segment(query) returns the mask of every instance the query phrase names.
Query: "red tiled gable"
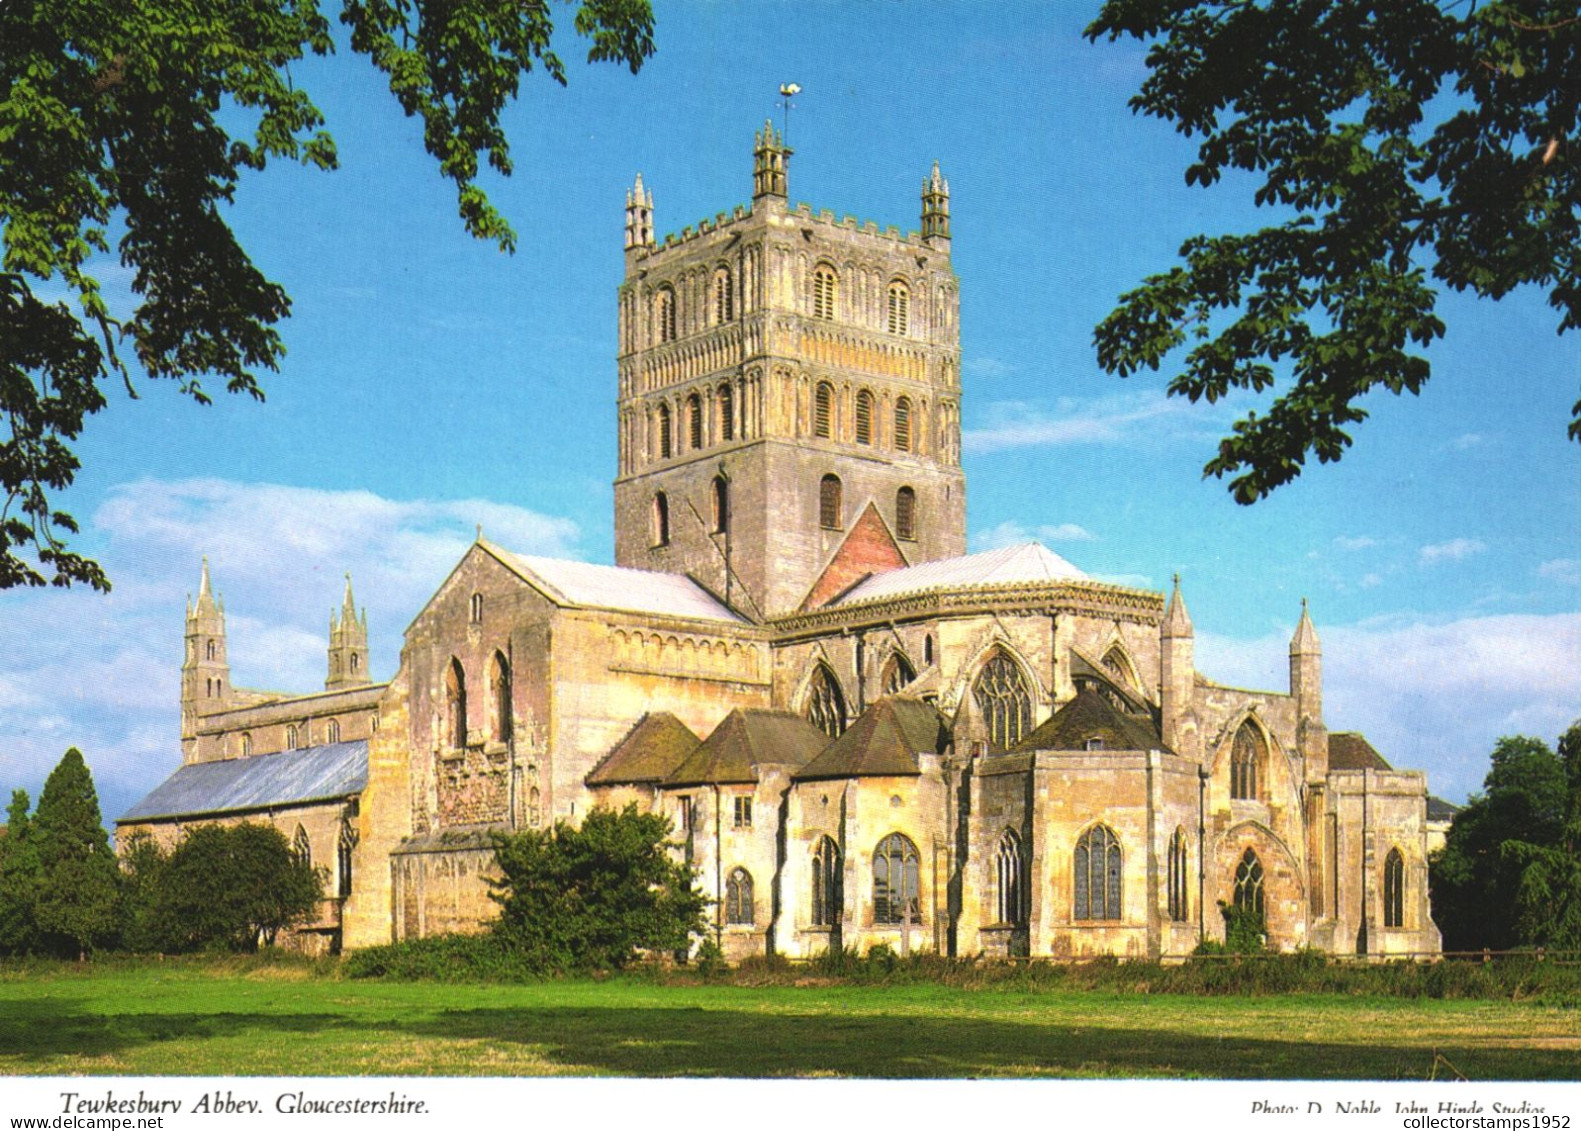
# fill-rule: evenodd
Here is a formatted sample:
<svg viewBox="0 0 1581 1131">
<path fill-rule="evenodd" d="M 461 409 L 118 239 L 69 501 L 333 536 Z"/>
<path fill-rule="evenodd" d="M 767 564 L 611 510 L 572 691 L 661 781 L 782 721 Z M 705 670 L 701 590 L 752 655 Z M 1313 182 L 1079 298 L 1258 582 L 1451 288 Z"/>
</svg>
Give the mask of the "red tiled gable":
<svg viewBox="0 0 1581 1131">
<path fill-rule="evenodd" d="M 853 525 L 844 541 L 812 588 L 802 607 L 806 610 L 817 609 L 829 603 L 864 578 L 876 574 L 907 567 L 907 562 L 874 505 L 870 502 Z"/>
</svg>

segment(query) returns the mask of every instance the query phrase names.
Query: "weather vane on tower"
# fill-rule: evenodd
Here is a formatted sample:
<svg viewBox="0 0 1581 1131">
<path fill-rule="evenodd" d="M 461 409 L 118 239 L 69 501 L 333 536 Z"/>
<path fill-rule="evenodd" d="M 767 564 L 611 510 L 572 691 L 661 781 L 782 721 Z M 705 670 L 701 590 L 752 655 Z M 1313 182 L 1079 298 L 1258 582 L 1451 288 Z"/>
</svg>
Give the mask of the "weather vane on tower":
<svg viewBox="0 0 1581 1131">
<path fill-rule="evenodd" d="M 782 140 L 788 146 L 788 112 L 793 105 L 792 98 L 801 92 L 802 88 L 797 83 L 784 83 L 779 87 L 780 100 L 783 108 L 782 121 Z"/>
</svg>

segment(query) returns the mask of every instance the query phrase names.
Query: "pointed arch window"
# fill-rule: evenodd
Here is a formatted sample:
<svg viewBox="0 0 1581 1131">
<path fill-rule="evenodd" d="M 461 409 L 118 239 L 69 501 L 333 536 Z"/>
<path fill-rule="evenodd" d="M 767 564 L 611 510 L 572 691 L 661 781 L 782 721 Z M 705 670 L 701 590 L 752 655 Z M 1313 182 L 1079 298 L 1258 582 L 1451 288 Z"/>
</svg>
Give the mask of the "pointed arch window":
<svg viewBox="0 0 1581 1131">
<path fill-rule="evenodd" d="M 754 885 L 751 875 L 743 868 L 737 867 L 730 874 L 727 881 L 725 903 L 726 923 L 732 925 L 753 925 L 755 920 Z"/>
<path fill-rule="evenodd" d="M 840 479 L 831 473 L 822 477 L 820 483 L 819 506 L 820 524 L 823 528 L 837 530 L 842 528 L 842 487 Z"/>
<path fill-rule="evenodd" d="M 286 748 L 289 750 L 297 749 L 299 744 L 299 734 L 296 725 L 288 725 L 286 732 Z"/>
<path fill-rule="evenodd" d="M 910 399 L 906 397 L 901 397 L 897 400 L 894 415 L 894 447 L 899 451 L 905 452 L 911 450 L 911 424 L 912 408 Z"/>
<path fill-rule="evenodd" d="M 206 658 L 211 661 L 216 659 L 218 649 L 216 640 L 211 639 L 206 642 Z"/>
<path fill-rule="evenodd" d="M 338 896 L 343 899 L 353 893 L 353 853 L 357 840 L 356 834 L 348 821 L 342 820 L 337 844 L 337 872 Z"/>
<path fill-rule="evenodd" d="M 656 547 L 661 547 L 669 545 L 670 539 L 670 528 L 668 503 L 666 494 L 662 491 L 656 493 L 653 500 L 652 517 L 652 544 Z"/>
<path fill-rule="evenodd" d="M 837 845 L 829 836 L 822 836 L 819 841 L 812 856 L 813 879 L 812 888 L 812 925 L 819 927 L 834 927 L 840 920 L 843 914 L 841 853 Z"/>
<path fill-rule="evenodd" d="M 807 703 L 804 714 L 811 724 L 832 738 L 837 737 L 846 729 L 847 716 L 845 700 L 837 680 L 827 666 L 820 663 L 815 669 L 809 688 Z"/>
<path fill-rule="evenodd" d="M 920 923 L 920 858 L 913 842 L 903 834 L 891 833 L 879 843 L 873 858 L 873 893 L 874 923 L 879 924 Z"/>
<path fill-rule="evenodd" d="M 1019 665 L 1002 649 L 997 649 L 984 665 L 975 683 L 973 692 L 987 725 L 990 741 L 1000 750 L 1007 750 L 1021 740 L 1031 729 L 1031 695 Z"/>
<path fill-rule="evenodd" d="M 814 431 L 816 438 L 832 438 L 832 415 L 833 387 L 827 382 L 819 382 L 815 391 L 814 418 Z"/>
<path fill-rule="evenodd" d="M 292 846 L 293 855 L 300 864 L 306 867 L 311 867 L 312 861 L 311 847 L 308 835 L 303 826 L 299 824 L 296 829 L 293 839 Z"/>
<path fill-rule="evenodd" d="M 890 283 L 888 290 L 887 317 L 887 327 L 889 334 L 904 335 L 908 333 L 909 321 L 909 289 L 904 282 L 897 280 Z"/>
<path fill-rule="evenodd" d="M 466 725 L 467 709 L 464 671 L 458 659 L 453 657 L 447 669 L 445 684 L 446 707 L 445 728 L 445 742 L 450 748 L 459 749 L 466 745 Z"/>
<path fill-rule="evenodd" d="M 908 486 L 903 486 L 897 490 L 895 511 L 897 537 L 906 540 L 915 539 L 916 523 L 916 497 L 914 489 Z"/>
<path fill-rule="evenodd" d="M 1383 881 L 1384 904 L 1384 926 L 1388 928 L 1402 928 L 1405 924 L 1405 868 L 1403 855 L 1398 848 L 1392 848 L 1385 860 Z"/>
<path fill-rule="evenodd" d="M 1258 798 L 1262 764 L 1264 760 L 1265 746 L 1260 730 L 1249 719 L 1242 723 L 1235 736 L 1231 756 L 1231 799 L 1254 800 Z"/>
<path fill-rule="evenodd" d="M 1255 851 L 1248 847 L 1236 869 L 1233 893 L 1233 903 L 1236 908 L 1262 919 L 1264 915 L 1264 871 Z"/>
<path fill-rule="evenodd" d="M 339 720 L 335 719 L 330 719 L 327 724 L 326 742 L 330 744 L 339 743 L 341 740 L 341 730 Z"/>
<path fill-rule="evenodd" d="M 813 280 L 813 318 L 825 320 L 834 320 L 838 283 L 838 279 L 834 268 L 826 264 L 820 264 L 815 268 Z"/>
<path fill-rule="evenodd" d="M 483 594 L 474 592 L 471 596 L 469 603 L 469 620 L 471 624 L 478 625 L 482 623 L 484 601 Z"/>
<path fill-rule="evenodd" d="M 729 528 L 729 483 L 721 474 L 712 480 L 713 532 L 717 534 L 727 533 Z"/>
<path fill-rule="evenodd" d="M 915 670 L 904 654 L 897 651 L 886 661 L 881 680 L 882 694 L 887 696 L 896 694 L 916 679 Z"/>
<path fill-rule="evenodd" d="M 528 808 L 528 814 L 529 826 L 535 828 L 540 827 L 542 820 L 541 795 L 540 789 L 536 786 L 529 789 Z"/>
<path fill-rule="evenodd" d="M 735 436 L 734 407 L 734 395 L 732 387 L 728 384 L 723 384 L 717 389 L 716 402 L 718 406 L 719 422 L 718 434 L 721 440 L 726 442 L 734 440 Z"/>
<path fill-rule="evenodd" d="M 733 289 L 731 272 L 728 267 L 722 266 L 715 271 L 713 278 L 713 309 L 714 321 L 719 324 L 731 322 L 734 317 Z"/>
<path fill-rule="evenodd" d="M 1184 829 L 1177 828 L 1171 841 L 1168 860 L 1168 910 L 1171 920 L 1178 922 L 1188 921 L 1189 916 L 1188 879 L 1188 844 Z"/>
<path fill-rule="evenodd" d="M 353 674 L 357 674 L 360 669 L 360 657 L 358 653 L 352 652 L 349 658 L 349 664 L 350 670 Z"/>
<path fill-rule="evenodd" d="M 996 876 L 996 901 L 997 923 L 1020 925 L 1025 921 L 1022 875 L 1022 860 L 1020 839 L 1014 830 L 1007 829 L 1000 839 L 995 858 Z"/>
<path fill-rule="evenodd" d="M 672 446 L 671 411 L 668 403 L 661 403 L 658 408 L 657 418 L 659 434 L 659 446 L 660 458 L 667 459 L 672 456 Z"/>
<path fill-rule="evenodd" d="M 242 758 L 252 755 L 253 741 L 250 733 L 245 732 L 240 735 L 240 749 Z"/>
<path fill-rule="evenodd" d="M 864 388 L 857 394 L 855 409 L 855 439 L 858 444 L 870 446 L 873 442 L 873 394 Z"/>
<path fill-rule="evenodd" d="M 703 414 L 701 400 L 698 394 L 693 393 L 687 399 L 688 437 L 691 450 L 700 450 L 703 446 Z"/>
<path fill-rule="evenodd" d="M 1078 841 L 1074 857 L 1074 918 L 1081 920 L 1117 920 L 1121 918 L 1122 868 L 1121 850 L 1117 837 L 1106 825 L 1098 824 L 1089 829 Z"/>
<path fill-rule="evenodd" d="M 513 724 L 513 695 L 511 665 L 502 652 L 496 651 L 492 661 L 490 674 L 492 706 L 492 737 L 495 742 L 507 742 L 511 736 Z"/>
<path fill-rule="evenodd" d="M 677 323 L 676 314 L 676 300 L 674 291 L 668 285 L 659 289 L 655 297 L 655 317 L 657 337 L 660 343 L 667 343 L 675 340 Z"/>
</svg>

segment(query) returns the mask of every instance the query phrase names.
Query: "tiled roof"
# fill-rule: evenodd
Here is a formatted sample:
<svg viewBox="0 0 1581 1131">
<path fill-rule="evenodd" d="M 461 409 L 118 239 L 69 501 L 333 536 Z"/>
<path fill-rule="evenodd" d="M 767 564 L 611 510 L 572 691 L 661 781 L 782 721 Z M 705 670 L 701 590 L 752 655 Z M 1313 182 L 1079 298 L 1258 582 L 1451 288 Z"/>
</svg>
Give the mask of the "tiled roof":
<svg viewBox="0 0 1581 1131">
<path fill-rule="evenodd" d="M 1098 740 L 1103 750 L 1143 751 L 1166 748 L 1150 718 L 1122 714 L 1100 693 L 1089 689 L 1080 692 L 1014 748 L 1016 752 L 1039 750 L 1074 751 L 1088 750 L 1091 740 Z"/>
<path fill-rule="evenodd" d="M 747 623 L 690 578 L 681 575 L 567 560 L 514 554 L 490 543 L 484 544 L 491 553 L 561 604 L 705 620 Z"/>
<path fill-rule="evenodd" d="M 368 778 L 368 742 L 360 740 L 251 757 L 183 766 L 117 820 L 123 823 L 160 817 L 171 818 L 235 812 L 343 798 L 362 792 Z"/>
<path fill-rule="evenodd" d="M 917 754 L 941 754 L 950 741 L 949 731 L 940 713 L 930 704 L 903 697 L 882 698 L 861 715 L 846 731 L 794 776 L 799 780 L 884 776 L 907 776 L 920 774 Z"/>
<path fill-rule="evenodd" d="M 674 715 L 665 711 L 646 714 L 585 779 L 589 786 L 660 782 L 673 773 L 700 744 L 700 739 Z"/>
<path fill-rule="evenodd" d="M 1334 770 L 1360 770 L 1369 769 L 1386 771 L 1393 769 L 1362 734 L 1354 732 L 1329 732 L 1328 740 L 1329 769 Z"/>
<path fill-rule="evenodd" d="M 1005 585 L 1091 579 L 1072 564 L 1034 541 L 985 552 L 929 562 L 876 575 L 861 582 L 832 604 L 837 607 L 859 602 L 936 590 L 952 590 L 980 586 Z"/>
<path fill-rule="evenodd" d="M 798 769 L 816 756 L 828 743 L 828 737 L 800 716 L 786 712 L 755 709 L 737 709 L 732 711 L 665 781 L 669 787 L 702 784 L 748 784 L 758 781 L 757 766 L 766 763 L 783 763 Z"/>
</svg>

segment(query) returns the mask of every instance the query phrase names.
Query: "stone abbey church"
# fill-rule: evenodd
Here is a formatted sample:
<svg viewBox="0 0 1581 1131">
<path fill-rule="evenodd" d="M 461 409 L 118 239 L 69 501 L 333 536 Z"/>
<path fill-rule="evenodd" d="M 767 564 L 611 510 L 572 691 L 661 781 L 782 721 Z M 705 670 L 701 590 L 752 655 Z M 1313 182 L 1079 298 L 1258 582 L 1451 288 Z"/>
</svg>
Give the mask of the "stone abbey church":
<svg viewBox="0 0 1581 1131">
<path fill-rule="evenodd" d="M 656 239 L 653 199 L 640 177 L 626 197 L 624 278 L 619 288 L 615 566 L 524 556 L 479 537 L 406 630 L 398 671 L 376 683 L 349 581 L 330 631 L 325 689 L 304 696 L 246 690 L 231 683 L 224 613 L 205 564 L 199 594 L 187 611 L 181 706 L 182 767 L 118 821 L 121 840 L 142 828 L 168 844 L 194 822 L 267 820 L 328 874 L 327 895 L 303 945 L 350 948 L 477 927 L 490 917 L 491 829 L 538 828 L 630 802 L 672 818 L 677 851 L 695 867 L 726 954 L 808 956 L 833 946 L 974 955 L 1173 957 L 1225 932 L 1221 904 L 1261 912 L 1271 946 L 1382 954 L 1438 950 L 1427 898 L 1425 777 L 1391 768 L 1360 734 L 1331 731 L 1324 716 L 1320 641 L 1304 607 L 1291 641 L 1288 689 L 1228 688 L 1198 673 L 1185 599 L 1098 581 L 1036 543 L 967 555 L 957 280 L 951 266 L 950 190 L 936 167 L 922 185 L 920 231 L 907 234 L 787 203 L 787 147 L 771 124 L 755 137 L 752 204 Z"/>
</svg>

